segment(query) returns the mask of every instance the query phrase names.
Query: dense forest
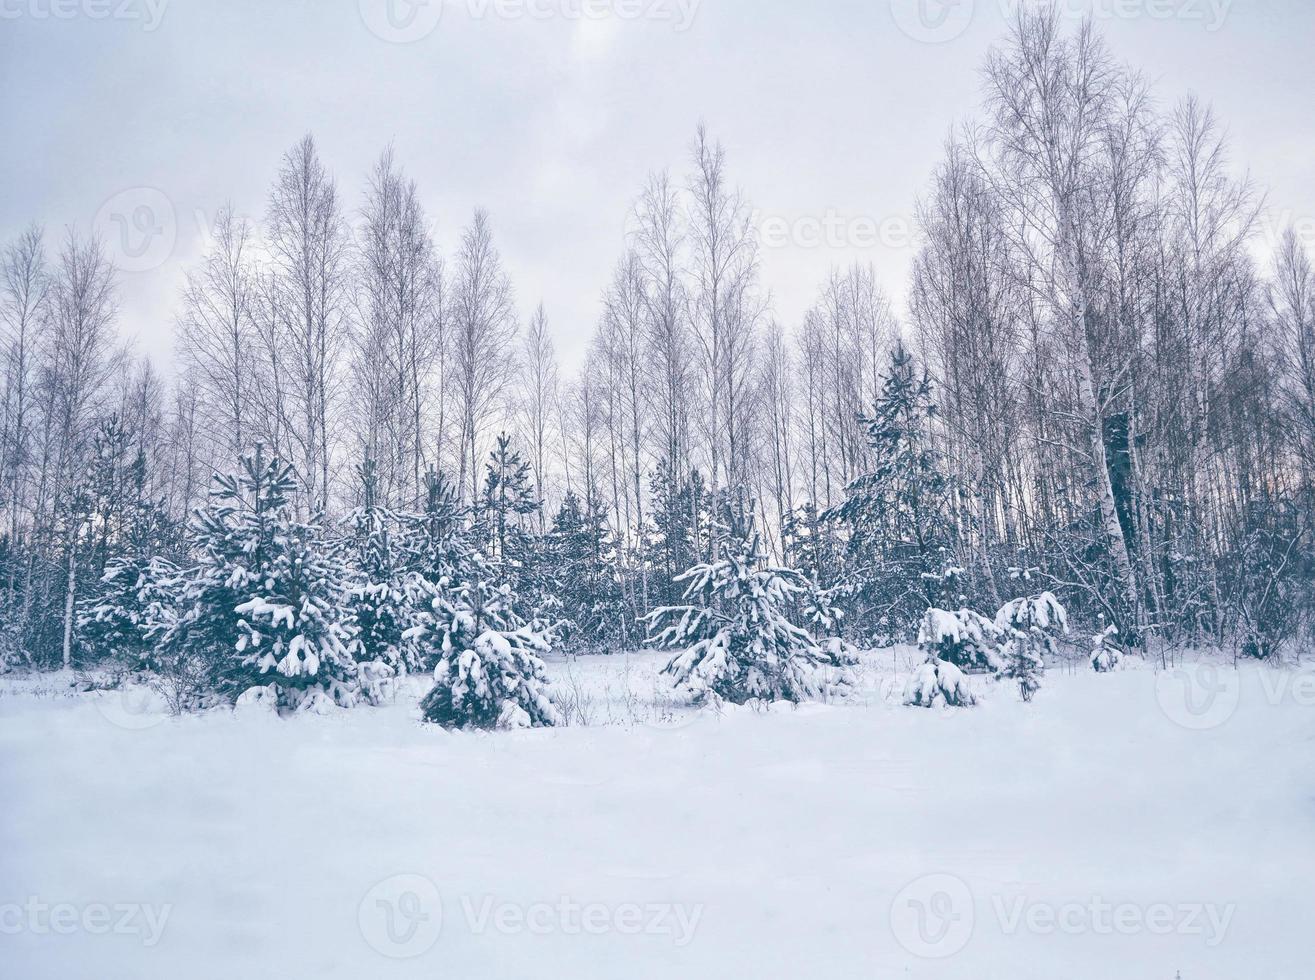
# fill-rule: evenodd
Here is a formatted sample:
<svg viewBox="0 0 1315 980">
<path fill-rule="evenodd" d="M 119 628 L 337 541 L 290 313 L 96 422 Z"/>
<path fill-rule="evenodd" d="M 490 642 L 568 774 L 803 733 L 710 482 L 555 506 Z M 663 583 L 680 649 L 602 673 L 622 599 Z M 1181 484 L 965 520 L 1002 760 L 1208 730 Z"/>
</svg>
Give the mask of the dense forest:
<svg viewBox="0 0 1315 980">
<path fill-rule="evenodd" d="M 801 324 L 778 323 L 760 274 L 758 228 L 721 145 L 701 127 L 678 168 L 655 171 L 639 189 L 586 361 L 566 377 L 554 352 L 551 312 L 516 292 L 495 243 L 494 216 L 475 210 L 454 255 L 439 255 L 421 191 L 387 149 L 358 193 L 344 193 L 308 135 L 284 155 L 259 218 L 220 209 L 206 256 L 188 274 L 176 308 L 177 378 L 167 378 L 118 340 L 116 272 L 99 242 L 74 227 L 57 238 L 37 226 L 4 247 L 0 283 L 4 386 L 0 412 L 0 634 L 8 667 L 147 669 L 174 678 L 179 698 L 245 691 L 264 676 L 314 678 L 316 695 L 371 701 L 398 671 L 465 670 L 454 643 L 538 671 L 536 653 L 619 650 L 697 638 L 680 604 L 698 592 L 719 609 L 761 586 L 785 617 L 832 647 L 783 631 L 820 663 L 842 664 L 844 648 L 913 639 L 930 609 L 1011 608 L 1020 622 L 1045 612 L 1027 596 L 1055 595 L 1081 630 L 1160 659 L 1187 645 L 1220 647 L 1240 657 L 1282 658 L 1308 634 L 1315 565 L 1315 279 L 1309 246 L 1294 231 L 1260 242 L 1263 193 L 1236 170 L 1220 122 L 1198 97 L 1166 102 L 1089 27 L 1068 33 L 1055 12 L 1030 11 L 985 59 L 981 113 L 952 135 L 918 202 L 920 237 L 905 310 L 898 312 L 868 266 L 835 269 Z M 530 697 L 517 707 L 532 723 L 552 723 L 552 704 Z M 509 702 L 495 691 L 474 714 Z M 785 677 L 775 697 L 810 682 Z M 432 721 L 453 706 L 430 703 Z"/>
</svg>

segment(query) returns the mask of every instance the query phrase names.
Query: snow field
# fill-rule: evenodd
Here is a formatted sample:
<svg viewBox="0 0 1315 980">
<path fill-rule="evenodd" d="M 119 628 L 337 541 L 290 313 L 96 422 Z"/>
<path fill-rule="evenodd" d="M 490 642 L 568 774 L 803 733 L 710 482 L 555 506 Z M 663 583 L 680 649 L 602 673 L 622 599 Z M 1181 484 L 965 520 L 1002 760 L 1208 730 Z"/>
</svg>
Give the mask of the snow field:
<svg viewBox="0 0 1315 980">
<path fill-rule="evenodd" d="M 1311 873 L 1315 868 L 1315 678 L 1258 667 L 1157 673 L 1137 663 L 1108 676 L 1052 667 L 1034 704 L 1021 704 L 1014 685 L 969 678 L 982 703 L 972 709 L 921 710 L 900 705 L 914 650 L 867 655 L 860 690 L 845 703 L 694 713 L 670 703 L 652 653 L 548 664 L 573 727 L 503 734 L 452 734 L 418 723 L 419 680 L 390 706 L 281 720 L 255 711 L 168 717 L 146 697 L 69 693 L 52 680 L 6 682 L 0 719 L 0 975 L 22 979 L 283 978 L 759 977 L 1175 980 L 1300 980 L 1307 977 Z"/>
</svg>

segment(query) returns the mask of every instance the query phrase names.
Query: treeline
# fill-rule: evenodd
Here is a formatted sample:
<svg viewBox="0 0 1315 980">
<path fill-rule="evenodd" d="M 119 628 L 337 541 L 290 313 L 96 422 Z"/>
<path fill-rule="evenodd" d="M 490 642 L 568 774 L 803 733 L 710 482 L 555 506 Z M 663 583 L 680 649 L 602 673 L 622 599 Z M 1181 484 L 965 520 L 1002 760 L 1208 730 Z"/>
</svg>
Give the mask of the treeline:
<svg viewBox="0 0 1315 980">
<path fill-rule="evenodd" d="M 104 599 L 106 572 L 127 555 L 164 559 L 180 569 L 197 560 L 189 515 L 207 502 L 212 479 L 256 447 L 291 467 L 290 512 L 335 534 L 360 507 L 423 514 L 437 473 L 485 557 L 517 572 L 553 568 L 568 537 L 588 554 L 576 641 L 606 647 L 643 644 L 645 615 L 680 598 L 679 574 L 717 557 L 719 513 L 756 509 L 767 556 L 807 576 L 810 610 L 855 641 L 912 636 L 928 607 L 998 608 L 1040 581 L 1097 632 L 1113 626 L 1131 648 L 1207 642 L 1268 658 L 1307 629 L 1315 487 L 1315 277 L 1304 245 L 1288 231 L 1262 265 L 1252 256 L 1263 201 L 1232 169 L 1219 123 L 1196 98 L 1162 107 L 1139 73 L 1117 62 L 1090 28 L 1066 35 L 1054 11 L 1021 11 L 1008 38 L 987 56 L 981 118 L 953 133 L 919 208 L 922 239 L 902 323 L 868 267 L 836 270 L 802 323 L 789 330 L 773 319 L 749 203 L 734 186 L 723 149 L 701 128 L 680 173 L 655 172 L 639 192 L 586 361 L 574 377 L 562 376 L 542 305 L 523 322 L 486 213 L 475 212 L 454 255 L 439 255 L 419 191 L 389 151 L 378 160 L 359 199 L 347 202 L 308 136 L 284 156 L 261 221 L 220 210 L 207 256 L 189 272 L 177 315 L 179 377 L 172 386 L 115 340 L 114 269 L 97 242 L 70 231 L 53 255 L 36 229 L 4 249 L 4 391 L 0 462 L 3 497 L 3 632 L 10 660 L 49 666 L 83 659 L 88 612 Z"/>
</svg>

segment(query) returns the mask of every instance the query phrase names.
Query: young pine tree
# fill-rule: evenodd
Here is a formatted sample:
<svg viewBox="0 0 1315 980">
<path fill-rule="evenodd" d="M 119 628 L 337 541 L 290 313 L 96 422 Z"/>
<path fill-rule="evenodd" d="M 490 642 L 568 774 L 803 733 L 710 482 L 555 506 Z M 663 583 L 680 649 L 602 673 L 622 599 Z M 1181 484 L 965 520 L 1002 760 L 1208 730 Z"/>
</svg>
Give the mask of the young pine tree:
<svg viewBox="0 0 1315 980">
<path fill-rule="evenodd" d="M 1046 592 L 1036 596 L 1017 599 L 1006 604 L 997 614 L 996 625 L 1007 637 L 1002 652 L 1004 667 L 1003 676 L 1016 681 L 1024 701 L 1030 702 L 1040 687 L 1040 679 L 1044 672 L 1047 656 L 1053 656 L 1057 650 L 1054 637 L 1059 633 L 1067 633 L 1067 612 L 1052 593 Z"/>
<path fill-rule="evenodd" d="M 754 700 L 797 702 L 821 697 L 849 683 L 848 670 L 804 629 L 791 622 L 790 614 L 809 589 L 809 580 L 796 570 L 773 567 L 765 562 L 751 512 L 742 507 L 726 507 L 716 560 L 695 566 L 676 580 L 685 584 L 684 605 L 659 608 L 647 618 L 653 631 L 652 641 L 662 647 L 686 647 L 663 670 L 696 704 L 710 699 L 742 704 Z"/>
<path fill-rule="evenodd" d="M 97 663 L 112 659 L 131 671 L 155 671 L 161 667 L 157 645 L 176 618 L 177 568 L 164 557 L 127 555 L 110 560 L 99 584 L 98 595 L 84 604 L 79 617 L 79 634 L 86 659 Z"/>
<path fill-rule="evenodd" d="M 461 582 L 475 574 L 475 551 L 467 526 L 467 511 L 459 503 L 455 487 L 441 472 L 431 467 L 425 475 L 425 489 L 423 509 L 419 514 L 402 515 L 402 539 L 403 566 L 406 571 L 428 583 L 434 593 L 444 582 Z"/>
<path fill-rule="evenodd" d="M 629 606 L 624 597 L 616 564 L 615 546 L 608 524 L 607 512 L 596 493 L 591 492 L 584 502 L 573 492 L 567 493 L 544 543 L 542 586 L 559 603 L 567 642 L 576 649 L 599 649 L 622 643 L 628 632 Z"/>
<path fill-rule="evenodd" d="M 563 719 L 554 702 L 540 655 L 551 651 L 551 636 L 524 624 L 515 611 L 515 597 L 507 586 L 494 587 L 486 577 L 453 589 L 446 589 L 433 601 L 433 618 L 424 638 L 437 645 L 441 653 L 434 677 L 435 685 L 421 704 L 424 720 L 451 729 L 506 730 L 559 725 Z"/>
<path fill-rule="evenodd" d="M 242 459 L 239 474 L 215 476 L 208 504 L 196 513 L 191 530 L 199 564 L 182 578 L 181 615 L 164 637 L 167 656 L 208 664 L 222 693 L 241 699 L 273 699 L 279 709 L 314 710 L 331 702 L 350 707 L 359 700 L 358 670 L 349 650 L 350 633 L 339 619 L 347 571 L 325 548 L 318 522 L 298 523 L 292 515 L 290 500 L 297 487 L 291 468 L 258 447 L 253 455 Z"/>
<path fill-rule="evenodd" d="M 840 567 L 839 554 L 833 524 L 824 520 L 813 503 L 809 501 L 785 514 L 782 525 L 783 548 L 787 563 L 805 574 L 810 583 L 809 593 L 803 601 L 805 621 L 816 635 L 837 635 L 846 619 L 846 608 L 849 591 L 843 582 L 836 580 Z"/>
<path fill-rule="evenodd" d="M 917 641 L 930 662 L 942 661 L 953 665 L 962 671 L 998 673 L 1002 666 L 998 651 L 1005 637 L 994 621 L 966 607 L 959 583 L 963 575 L 963 569 L 950 565 L 937 575 L 926 575 L 927 581 L 939 581 L 940 607 L 928 609 L 921 620 Z"/>
<path fill-rule="evenodd" d="M 936 589 L 927 576 L 935 578 L 945 554 L 953 551 L 955 534 L 952 483 L 942 470 L 940 455 L 932 443 L 928 425 L 935 413 L 931 383 L 925 372 L 918 373 L 911 354 L 902 346 L 897 346 L 873 415 L 864 419 L 874 468 L 847 487 L 845 502 L 826 515 L 847 530 L 846 575 L 863 624 L 873 631 L 900 633 L 912 627 L 925 608 L 936 601 Z"/>
<path fill-rule="evenodd" d="M 659 466 L 651 482 L 653 497 L 652 532 L 646 546 L 647 562 L 660 573 L 653 585 L 653 598 L 661 604 L 675 604 L 683 591 L 676 581 L 684 571 L 696 565 L 706 557 L 712 514 L 711 496 L 698 470 L 692 470 L 687 479 L 680 479 L 675 469 L 664 460 Z"/>
<path fill-rule="evenodd" d="M 345 620 L 352 625 L 349 648 L 361 671 L 363 685 L 374 690 L 372 701 L 385 697 L 394 677 L 425 668 L 420 644 L 415 641 L 412 631 L 421 625 L 421 610 L 433 593 L 405 569 L 404 554 L 397 544 L 398 517 L 379 505 L 377 494 L 377 468 L 372 458 L 356 467 L 362 490 L 362 505 L 348 517 L 348 532 L 342 558 L 352 577 L 345 593 Z"/>
<path fill-rule="evenodd" d="M 952 663 L 937 659 L 933 656 L 920 666 L 906 687 L 904 699 L 904 705 L 929 708 L 942 704 L 953 707 L 971 707 L 978 701 L 972 692 L 962 671 Z"/>
<path fill-rule="evenodd" d="M 506 580 L 515 580 L 517 585 L 529 571 L 530 558 L 529 537 L 526 526 L 529 517 L 538 513 L 539 503 L 534 494 L 534 486 L 530 466 L 511 446 L 511 437 L 504 432 L 498 436 L 488 461 L 479 514 L 487 539 L 487 556 Z"/>
<path fill-rule="evenodd" d="M 1110 673 L 1118 669 L 1124 655 L 1118 641 L 1119 630 L 1114 624 L 1108 624 L 1092 637 L 1093 645 L 1091 660 L 1092 669 L 1098 673 Z"/>
<path fill-rule="evenodd" d="M 918 633 L 918 644 L 929 660 L 949 663 L 964 671 L 996 673 L 1001 669 L 1002 664 L 997 650 L 1002 638 L 1001 633 L 992 621 L 968 608 L 952 611 L 933 608 L 925 613 Z"/>
<path fill-rule="evenodd" d="M 159 670 L 157 644 L 176 617 L 175 601 L 178 571 L 170 557 L 178 550 L 178 529 L 162 503 L 148 498 L 146 456 L 138 451 L 127 472 L 128 502 L 122 505 L 119 531 L 105 539 L 104 571 L 94 593 L 80 604 L 78 627 L 81 647 L 87 659 L 98 662 L 112 658 L 131 670 Z"/>
</svg>

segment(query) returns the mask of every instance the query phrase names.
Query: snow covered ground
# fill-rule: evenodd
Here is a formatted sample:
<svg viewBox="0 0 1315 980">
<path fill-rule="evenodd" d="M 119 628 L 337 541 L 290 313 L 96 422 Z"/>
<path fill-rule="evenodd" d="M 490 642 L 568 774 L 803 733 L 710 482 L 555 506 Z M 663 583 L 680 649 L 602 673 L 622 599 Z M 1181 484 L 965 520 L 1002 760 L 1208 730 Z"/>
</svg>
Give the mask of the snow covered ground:
<svg viewBox="0 0 1315 980">
<path fill-rule="evenodd" d="M 572 699 L 572 728 L 505 735 L 449 734 L 417 723 L 416 689 L 388 708 L 288 720 L 223 712 L 173 719 L 139 693 L 74 694 L 51 680 L 6 680 L 0 700 L 0 977 L 70 980 L 170 978 L 712 978 L 753 977 L 1194 980 L 1304 980 L 1309 977 L 1315 818 L 1315 674 L 1262 669 L 1155 672 L 1139 666 L 1108 676 L 1052 668 L 1034 704 L 1022 705 L 1014 689 L 972 678 L 983 703 L 971 710 L 923 711 L 898 704 L 907 659 L 886 651 L 865 661 L 863 690 L 847 704 L 697 714 L 669 704 L 652 654 L 551 663 L 551 673 Z"/>
</svg>

